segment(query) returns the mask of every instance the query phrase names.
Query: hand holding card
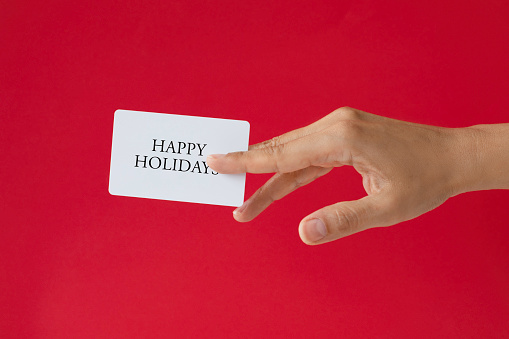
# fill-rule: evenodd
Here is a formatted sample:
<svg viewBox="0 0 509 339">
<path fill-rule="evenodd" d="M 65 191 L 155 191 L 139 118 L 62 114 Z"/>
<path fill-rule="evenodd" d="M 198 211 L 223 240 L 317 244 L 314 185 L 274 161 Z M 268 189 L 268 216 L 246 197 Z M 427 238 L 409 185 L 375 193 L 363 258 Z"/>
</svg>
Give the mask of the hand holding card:
<svg viewBox="0 0 509 339">
<path fill-rule="evenodd" d="M 115 111 L 110 172 L 109 192 L 114 195 L 179 201 L 229 206 L 240 206 L 244 198 L 245 174 L 220 174 L 212 170 L 206 163 L 207 154 L 247 151 L 249 136 L 249 123 L 244 121 L 122 110 Z"/>
</svg>

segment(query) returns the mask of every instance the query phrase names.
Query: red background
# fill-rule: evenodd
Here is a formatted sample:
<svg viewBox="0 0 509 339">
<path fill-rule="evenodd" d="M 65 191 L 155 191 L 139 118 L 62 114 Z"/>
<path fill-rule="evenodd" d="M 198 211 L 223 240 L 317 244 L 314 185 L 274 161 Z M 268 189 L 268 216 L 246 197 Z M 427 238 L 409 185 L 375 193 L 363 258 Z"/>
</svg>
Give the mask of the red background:
<svg viewBox="0 0 509 339">
<path fill-rule="evenodd" d="M 112 196 L 107 193 L 113 116 L 117 108 L 247 120 L 251 123 L 251 144 L 309 123 L 344 105 L 403 120 L 453 127 L 508 121 L 509 6 L 507 1 L 268 1 L 117 1 L 75 2 L 63 1 L 3 1 L 0 5 L 1 218 L 0 237 L 0 334 L 1 338 L 276 337 L 416 338 L 445 337 L 469 338 L 509 337 L 508 191 L 475 192 L 452 198 L 441 207 L 417 219 L 393 227 L 366 231 L 327 245 L 312 247 L 302 244 L 296 229 L 301 218 L 324 205 L 364 196 L 360 175 L 344 167 L 276 203 L 251 223 L 238 225 L 231 217 L 232 208 Z M 269 177 L 248 175 L 245 194 L 250 194 Z"/>
</svg>

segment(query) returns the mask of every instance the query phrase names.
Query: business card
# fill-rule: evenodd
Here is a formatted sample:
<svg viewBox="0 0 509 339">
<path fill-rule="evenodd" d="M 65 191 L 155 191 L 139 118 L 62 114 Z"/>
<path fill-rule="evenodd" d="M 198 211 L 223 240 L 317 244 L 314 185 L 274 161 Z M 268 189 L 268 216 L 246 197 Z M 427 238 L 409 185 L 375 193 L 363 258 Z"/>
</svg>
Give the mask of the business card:
<svg viewBox="0 0 509 339">
<path fill-rule="evenodd" d="M 239 206 L 244 202 L 245 174 L 221 174 L 214 171 L 206 164 L 206 155 L 248 150 L 250 124 L 246 121 L 124 110 L 115 111 L 112 144 L 109 191 L 113 195 L 228 206 Z"/>
</svg>

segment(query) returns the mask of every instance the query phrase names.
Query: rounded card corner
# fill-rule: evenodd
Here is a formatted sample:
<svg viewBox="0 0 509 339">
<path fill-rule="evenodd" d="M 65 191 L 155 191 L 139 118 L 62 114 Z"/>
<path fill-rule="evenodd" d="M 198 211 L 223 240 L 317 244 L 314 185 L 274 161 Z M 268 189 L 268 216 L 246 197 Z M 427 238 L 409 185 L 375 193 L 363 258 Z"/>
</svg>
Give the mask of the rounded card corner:
<svg viewBox="0 0 509 339">
<path fill-rule="evenodd" d="M 112 192 L 112 190 L 111 186 L 108 186 L 108 193 L 113 196 L 116 196 L 116 194 Z"/>
</svg>

